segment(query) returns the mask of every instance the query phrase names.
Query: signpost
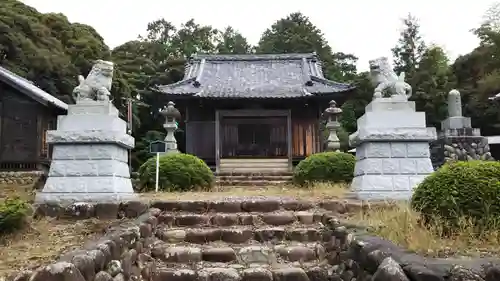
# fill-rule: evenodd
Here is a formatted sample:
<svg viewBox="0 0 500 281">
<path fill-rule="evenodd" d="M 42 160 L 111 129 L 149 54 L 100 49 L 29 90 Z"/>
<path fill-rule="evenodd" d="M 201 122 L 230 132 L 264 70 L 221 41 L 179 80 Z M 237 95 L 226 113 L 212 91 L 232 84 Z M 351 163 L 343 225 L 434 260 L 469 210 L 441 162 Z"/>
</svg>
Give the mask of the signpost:
<svg viewBox="0 0 500 281">
<path fill-rule="evenodd" d="M 155 187 L 155 191 L 158 192 L 159 188 L 159 167 L 160 163 L 159 161 L 160 153 L 165 153 L 166 151 L 166 143 L 163 141 L 152 141 L 150 144 L 150 153 L 155 153 L 156 155 L 156 164 Z"/>
</svg>

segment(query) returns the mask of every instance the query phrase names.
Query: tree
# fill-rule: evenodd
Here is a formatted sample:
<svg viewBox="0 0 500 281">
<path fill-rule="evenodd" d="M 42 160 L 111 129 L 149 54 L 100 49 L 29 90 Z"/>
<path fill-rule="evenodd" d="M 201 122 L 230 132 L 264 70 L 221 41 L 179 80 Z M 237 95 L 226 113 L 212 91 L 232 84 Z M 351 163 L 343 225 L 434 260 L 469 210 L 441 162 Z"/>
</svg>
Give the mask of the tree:
<svg viewBox="0 0 500 281">
<path fill-rule="evenodd" d="M 328 44 L 322 32 L 305 16 L 299 12 L 289 15 L 285 18 L 279 20 L 275 23 L 263 33 L 256 48 L 256 53 L 309 53 L 316 52 L 323 63 L 323 72 L 326 78 L 339 81 L 350 81 L 356 72 L 355 61 L 358 59 L 353 55 L 342 53 L 333 53 L 332 49 Z"/>
<path fill-rule="evenodd" d="M 207 53 L 215 53 L 216 51 L 217 38 L 220 32 L 216 29 L 214 29 L 210 26 L 203 26 L 195 23 L 194 18 L 183 24 L 172 39 L 171 51 L 173 52 L 177 49 L 177 56 L 183 56 L 186 58 L 194 54 Z"/>
<path fill-rule="evenodd" d="M 400 34 L 401 37 L 396 45 L 392 50 L 394 58 L 394 69 L 397 73 L 404 72 L 408 80 L 411 81 L 411 78 L 414 74 L 418 66 L 420 60 L 423 54 L 426 49 L 425 44 L 420 35 L 420 26 L 417 19 L 410 14 L 403 21 L 403 29 Z"/>
<path fill-rule="evenodd" d="M 500 108 L 499 104 L 488 100 L 488 98 L 500 92 L 500 32 L 499 28 L 500 6 L 498 3 L 491 6 L 484 15 L 482 24 L 477 28 L 473 30 L 474 34 L 479 38 L 480 42 L 479 46 L 469 53 L 460 57 L 452 64 L 451 69 L 455 79 L 455 87 L 460 89 L 464 106 L 464 114 L 471 118 L 474 126 L 479 127 L 484 135 L 499 134 L 498 124 L 500 121 Z"/>
<path fill-rule="evenodd" d="M 75 23 L 71 24 L 64 15 L 51 13 L 43 14 L 28 6 L 16 0 L 5 0 L 0 2 L 0 64 L 19 75 L 31 81 L 36 85 L 51 94 L 67 102 L 71 101 L 70 95 L 77 84 L 77 74 L 87 74 L 95 59 L 109 59 L 109 49 L 104 43 L 102 38 L 91 26 Z"/>
<path fill-rule="evenodd" d="M 354 133 L 357 129 L 357 119 L 365 113 L 365 109 L 366 105 L 372 101 L 373 97 L 373 92 L 374 88 L 372 83 L 370 79 L 370 74 L 367 72 L 362 72 L 355 76 L 353 83 L 356 87 L 356 90 L 350 98 L 342 106 L 342 110 L 341 123 L 344 130 L 349 133 Z"/>
<path fill-rule="evenodd" d="M 352 133 L 356 131 L 357 129 L 357 120 L 355 112 L 355 106 L 352 100 L 349 100 L 344 103 L 341 107 L 342 111 L 340 122 L 342 126 L 343 129 L 348 133 Z"/>
<path fill-rule="evenodd" d="M 248 43 L 246 38 L 240 33 L 236 31 L 231 27 L 229 26 L 221 33 L 217 43 L 216 48 L 217 53 L 222 54 L 245 54 L 250 53 L 251 47 Z"/>
<path fill-rule="evenodd" d="M 422 111 L 426 113 L 427 123 L 430 126 L 439 127 L 441 121 L 446 118 L 447 110 L 446 105 L 447 95 L 452 86 L 450 79 L 450 73 L 449 60 L 442 48 L 438 46 L 431 46 L 424 51 L 419 62 L 419 66 L 414 72 L 412 80 L 414 84 L 412 100 L 416 102 L 417 111 Z"/>
</svg>

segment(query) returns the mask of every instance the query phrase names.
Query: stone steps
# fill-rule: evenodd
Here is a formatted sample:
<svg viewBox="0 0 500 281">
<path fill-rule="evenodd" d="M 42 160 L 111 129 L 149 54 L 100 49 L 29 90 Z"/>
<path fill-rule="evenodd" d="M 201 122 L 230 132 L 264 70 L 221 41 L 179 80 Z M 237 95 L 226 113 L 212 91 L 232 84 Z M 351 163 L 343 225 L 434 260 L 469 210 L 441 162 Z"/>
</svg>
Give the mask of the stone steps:
<svg viewBox="0 0 500 281">
<path fill-rule="evenodd" d="M 280 173 L 273 173 L 269 171 L 269 174 L 265 172 L 263 173 L 239 173 L 234 175 L 228 174 L 216 175 L 216 183 L 222 186 L 274 186 L 283 185 L 291 183 L 292 178 L 292 174 L 286 172 Z"/>
<path fill-rule="evenodd" d="M 219 177 L 230 176 L 235 176 L 256 177 L 267 177 L 278 176 L 289 177 L 293 176 L 293 172 L 287 171 L 281 171 L 275 172 L 271 170 L 267 170 L 263 172 L 256 171 L 258 172 L 246 171 L 248 172 L 239 172 L 233 171 L 235 172 L 229 171 L 221 171 L 214 174 Z"/>
<path fill-rule="evenodd" d="M 161 281 L 168 280 L 177 281 L 191 280 L 222 281 L 315 281 L 338 280 L 331 277 L 342 271 L 338 265 L 338 247 L 343 243 L 333 238 L 338 229 L 327 226 L 339 224 L 338 220 L 343 213 L 360 210 L 363 205 L 355 204 L 351 205 L 341 200 L 328 200 L 317 202 L 286 198 L 260 197 L 229 197 L 222 200 L 163 201 L 151 203 L 158 215 L 154 219 L 154 237 L 143 245 L 148 251 L 137 259 L 143 260 L 153 268 L 149 277 L 147 272 L 142 272 L 143 280 Z M 351 276 L 345 276 L 346 280 L 352 280 Z"/>
<path fill-rule="evenodd" d="M 223 172 L 258 172 L 265 173 L 269 171 L 278 172 L 289 172 L 290 169 L 288 159 L 286 158 L 278 159 L 262 158 L 260 159 L 220 159 L 219 169 Z"/>
<path fill-rule="evenodd" d="M 198 244 L 204 244 L 214 242 L 221 242 L 237 244 L 249 243 L 253 241 L 261 242 L 276 241 L 286 241 L 309 242 L 313 242 L 326 240 L 331 234 L 322 229 L 321 225 L 306 227 L 302 226 L 274 227 L 270 226 L 264 227 L 238 226 L 240 227 L 209 227 L 187 228 L 166 228 L 161 230 L 157 230 L 156 234 L 159 239 L 166 242 L 175 243 L 180 243 L 184 242 Z"/>
<path fill-rule="evenodd" d="M 228 196 L 223 199 L 191 200 L 164 200 L 151 202 L 150 206 L 164 212 L 186 212 L 206 214 L 209 213 L 239 213 L 244 212 L 249 213 L 253 212 L 262 213 L 281 211 L 309 211 L 317 209 L 322 209 L 336 213 L 354 213 L 368 207 L 368 203 L 361 203 L 358 201 L 354 201 L 339 199 L 329 199 L 316 202 L 293 198 L 289 198 L 253 196 L 242 197 L 234 196 Z M 377 201 L 370 205 L 377 206 Z"/>
<path fill-rule="evenodd" d="M 151 246 L 151 257 L 166 263 L 179 263 L 190 264 L 198 262 L 227 263 L 238 263 L 244 265 L 260 263 L 263 264 L 275 264 L 279 262 L 318 262 L 324 260 L 326 255 L 325 250 L 321 243 L 316 242 L 308 243 L 279 243 L 275 244 L 269 243 L 265 244 L 251 243 L 253 244 L 234 245 L 226 243 L 212 243 L 207 245 L 191 244 L 171 244 L 160 241 Z"/>
<path fill-rule="evenodd" d="M 284 185 L 290 183 L 290 181 L 288 180 L 235 180 L 223 180 L 217 179 L 216 182 L 219 186 L 241 186 L 245 187 L 250 186 L 277 186 Z"/>
<path fill-rule="evenodd" d="M 232 213 L 204 213 L 206 214 L 183 212 L 164 212 L 158 216 L 159 222 L 169 226 L 224 226 L 247 225 L 257 226 L 260 225 L 271 225 L 275 226 L 288 225 L 299 223 L 307 225 L 322 222 L 323 218 L 327 212 L 325 211 L 313 210 L 315 211 L 281 211 L 265 213 L 248 213 L 244 212 Z"/>
<path fill-rule="evenodd" d="M 218 179 L 224 181 L 234 180 L 234 181 L 255 180 L 260 180 L 267 181 L 265 180 L 274 181 L 288 181 L 292 179 L 292 175 L 286 175 L 288 174 L 282 175 L 272 175 L 274 174 L 267 175 L 263 174 L 260 174 L 256 175 L 222 175 L 218 176 Z"/>
<path fill-rule="evenodd" d="M 221 281 L 315 281 L 338 280 L 336 279 L 331 279 L 335 272 L 340 272 L 339 267 L 326 264 L 319 264 L 314 262 L 308 263 L 301 262 L 268 264 L 252 264 L 245 266 L 238 264 L 232 264 L 208 263 L 203 262 L 190 265 L 185 265 L 172 267 L 164 265 L 157 268 L 155 275 L 151 277 L 153 281 L 171 280 L 174 281 L 208 280 Z"/>
</svg>

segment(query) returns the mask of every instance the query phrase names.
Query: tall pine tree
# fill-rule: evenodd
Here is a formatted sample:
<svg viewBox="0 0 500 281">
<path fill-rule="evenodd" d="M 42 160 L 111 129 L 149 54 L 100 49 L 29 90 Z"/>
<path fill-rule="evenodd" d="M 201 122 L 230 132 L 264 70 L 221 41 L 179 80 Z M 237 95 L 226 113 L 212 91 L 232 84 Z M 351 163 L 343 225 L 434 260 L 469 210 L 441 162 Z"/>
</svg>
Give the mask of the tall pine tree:
<svg viewBox="0 0 500 281">
<path fill-rule="evenodd" d="M 394 70 L 398 73 L 405 72 L 408 81 L 410 82 L 418 67 L 418 64 L 422 56 L 426 49 L 426 46 L 420 34 L 420 26 L 417 18 L 408 13 L 407 18 L 403 19 L 403 28 L 401 32 L 400 37 L 396 45 L 392 50 L 394 61 Z"/>
</svg>

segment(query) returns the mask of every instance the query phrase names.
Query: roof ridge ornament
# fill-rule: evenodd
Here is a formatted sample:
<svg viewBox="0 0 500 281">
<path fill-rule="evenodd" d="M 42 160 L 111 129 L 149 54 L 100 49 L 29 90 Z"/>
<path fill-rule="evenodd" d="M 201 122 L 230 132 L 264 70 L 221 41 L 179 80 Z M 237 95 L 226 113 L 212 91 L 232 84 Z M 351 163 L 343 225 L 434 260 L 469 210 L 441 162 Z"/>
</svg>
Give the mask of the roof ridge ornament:
<svg viewBox="0 0 500 281">
<path fill-rule="evenodd" d="M 193 82 L 193 86 L 197 88 L 201 86 L 201 79 L 203 72 L 205 66 L 206 60 L 207 59 L 203 58 L 200 63 L 200 67 L 199 67 L 197 75 L 195 81 Z"/>
<path fill-rule="evenodd" d="M 311 76 L 308 69 L 309 66 L 306 58 L 304 56 L 302 59 L 302 71 L 303 77 L 305 81 L 305 86 L 313 86 L 313 82 L 311 78 Z"/>
</svg>

